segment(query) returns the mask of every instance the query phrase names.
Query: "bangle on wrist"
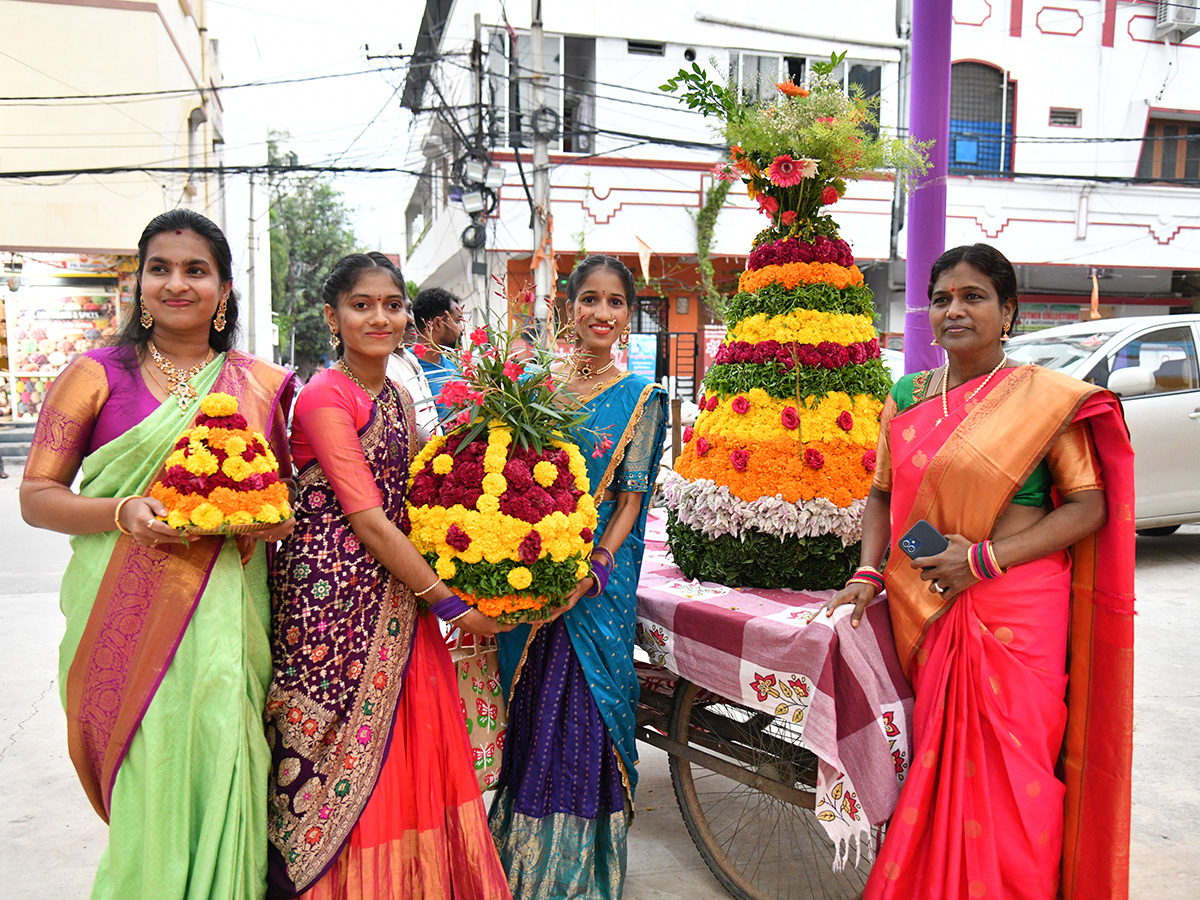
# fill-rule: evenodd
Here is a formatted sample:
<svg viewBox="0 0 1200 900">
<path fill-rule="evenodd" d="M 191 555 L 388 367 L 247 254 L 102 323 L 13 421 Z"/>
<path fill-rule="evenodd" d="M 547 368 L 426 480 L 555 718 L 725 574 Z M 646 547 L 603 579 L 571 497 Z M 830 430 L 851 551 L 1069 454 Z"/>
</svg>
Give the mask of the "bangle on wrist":
<svg viewBox="0 0 1200 900">
<path fill-rule="evenodd" d="M 596 546 L 591 554 L 593 561 L 598 553 L 601 555 L 607 560 L 607 566 L 610 571 L 615 565 L 615 559 L 613 553 L 606 548 L 600 546 Z"/>
<path fill-rule="evenodd" d="M 456 594 L 451 593 L 430 605 L 430 609 L 436 617 L 447 622 L 452 622 L 469 612 L 472 607 Z"/>
<path fill-rule="evenodd" d="M 603 593 L 608 583 L 611 572 L 610 568 L 600 561 L 593 559 L 592 561 L 591 576 L 594 581 L 593 587 L 585 591 L 583 596 L 588 597 L 596 597 Z"/>
<path fill-rule="evenodd" d="M 439 578 L 433 583 L 423 590 L 414 592 L 414 595 L 418 597 L 422 597 L 441 584 L 441 579 Z"/>
<path fill-rule="evenodd" d="M 968 565 L 973 575 L 979 580 L 990 580 L 1005 574 L 1005 570 L 1001 568 L 996 559 L 991 540 L 985 540 L 970 546 L 967 555 Z"/>
<path fill-rule="evenodd" d="M 872 567 L 866 566 L 860 566 L 853 574 L 847 582 L 847 585 L 854 583 L 864 584 L 869 585 L 875 588 L 876 593 L 882 592 L 885 586 L 882 574 Z"/>
<path fill-rule="evenodd" d="M 141 495 L 131 495 L 125 497 L 118 502 L 114 515 L 114 520 L 116 527 L 122 534 L 131 536 L 132 532 L 124 527 L 120 520 L 120 515 L 126 503 L 134 499 L 138 499 Z"/>
</svg>

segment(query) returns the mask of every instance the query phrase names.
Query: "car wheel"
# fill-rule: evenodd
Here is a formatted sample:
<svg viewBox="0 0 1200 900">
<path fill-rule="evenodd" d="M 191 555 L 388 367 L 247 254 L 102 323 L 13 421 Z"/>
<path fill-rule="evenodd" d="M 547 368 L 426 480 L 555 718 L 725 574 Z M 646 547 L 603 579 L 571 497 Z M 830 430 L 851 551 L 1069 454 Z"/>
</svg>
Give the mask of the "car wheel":
<svg viewBox="0 0 1200 900">
<path fill-rule="evenodd" d="M 1170 535 L 1174 533 L 1179 529 L 1180 525 L 1169 525 L 1160 527 L 1140 529 L 1136 529 L 1136 534 L 1142 536 L 1161 537 Z"/>
</svg>

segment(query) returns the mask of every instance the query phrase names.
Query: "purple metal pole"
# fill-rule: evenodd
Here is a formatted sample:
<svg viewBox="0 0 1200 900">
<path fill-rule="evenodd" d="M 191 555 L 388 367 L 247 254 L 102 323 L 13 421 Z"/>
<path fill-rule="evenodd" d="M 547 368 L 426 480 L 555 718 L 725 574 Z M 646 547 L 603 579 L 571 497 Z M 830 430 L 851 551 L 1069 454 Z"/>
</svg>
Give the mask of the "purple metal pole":
<svg viewBox="0 0 1200 900">
<path fill-rule="evenodd" d="M 945 178 L 948 174 L 952 0 L 913 0 L 910 91 L 910 136 L 917 141 L 935 141 L 929 152 L 931 168 L 918 182 L 909 200 L 907 226 L 906 305 L 904 340 L 905 372 L 910 373 L 936 367 L 944 361 L 944 353 L 939 347 L 930 345 L 932 334 L 929 326 L 926 287 L 932 265 L 945 248 L 947 195 Z"/>
</svg>

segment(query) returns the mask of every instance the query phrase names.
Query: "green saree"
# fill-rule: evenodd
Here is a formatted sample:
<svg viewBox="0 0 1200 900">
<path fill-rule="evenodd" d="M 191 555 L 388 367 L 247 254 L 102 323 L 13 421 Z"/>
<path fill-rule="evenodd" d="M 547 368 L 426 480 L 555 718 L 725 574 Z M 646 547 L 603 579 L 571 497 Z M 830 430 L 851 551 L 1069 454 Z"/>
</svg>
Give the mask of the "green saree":
<svg viewBox="0 0 1200 900">
<path fill-rule="evenodd" d="M 62 581 L 61 602 L 67 628 L 60 650 L 60 678 L 73 760 L 96 811 L 110 823 L 109 845 L 102 858 L 92 892 L 93 900 L 212 898 L 251 900 L 264 896 L 266 861 L 266 785 L 271 757 L 263 734 L 262 713 L 271 672 L 265 547 L 260 543 L 244 568 L 235 541 L 204 537 L 170 549 L 143 547 L 114 531 L 72 537 L 73 555 Z M 171 398 L 133 427 L 85 456 L 80 467 L 80 496 L 111 498 L 146 493 L 182 430 L 191 424 L 200 406 L 198 398 L 183 413 Z M 235 395 L 251 428 L 279 435 L 290 399 L 291 377 L 286 371 L 235 351 L 219 357 L 191 381 L 200 398 L 215 389 Z M 68 369 L 50 392 L 42 446 L 36 442 L 26 477 L 42 477 L 71 443 L 72 423 L 86 431 L 88 410 L 103 404 L 105 396 L 88 398 L 83 388 L 93 383 Z"/>
</svg>

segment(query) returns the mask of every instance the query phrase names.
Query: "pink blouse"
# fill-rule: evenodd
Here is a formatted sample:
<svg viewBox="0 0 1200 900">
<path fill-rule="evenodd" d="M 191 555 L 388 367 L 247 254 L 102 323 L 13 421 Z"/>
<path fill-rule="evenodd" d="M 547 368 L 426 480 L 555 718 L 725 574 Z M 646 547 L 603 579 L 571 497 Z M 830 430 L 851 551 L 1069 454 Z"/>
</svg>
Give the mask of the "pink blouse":
<svg viewBox="0 0 1200 900">
<path fill-rule="evenodd" d="M 291 434 L 292 457 L 297 469 L 301 470 L 315 459 L 320 464 L 346 515 L 382 506 L 382 497 L 364 453 L 358 432 L 370 421 L 374 400 L 337 368 L 329 368 L 316 373 L 302 389 L 296 401 Z"/>
</svg>

